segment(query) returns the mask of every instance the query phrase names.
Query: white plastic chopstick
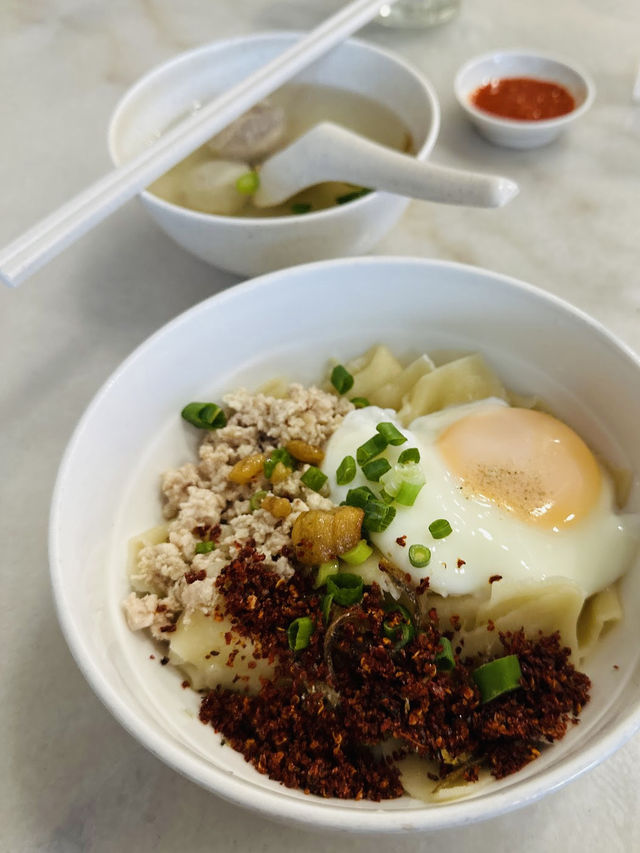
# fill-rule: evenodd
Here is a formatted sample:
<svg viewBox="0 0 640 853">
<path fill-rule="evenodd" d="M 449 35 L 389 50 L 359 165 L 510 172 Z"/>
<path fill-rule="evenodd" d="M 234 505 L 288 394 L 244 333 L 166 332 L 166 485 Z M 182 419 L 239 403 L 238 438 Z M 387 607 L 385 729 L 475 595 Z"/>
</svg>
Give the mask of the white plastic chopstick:
<svg viewBox="0 0 640 853">
<path fill-rule="evenodd" d="M 16 286 L 77 239 L 113 212 L 260 100 L 271 93 L 301 70 L 374 18 L 383 5 L 389 5 L 397 0 L 354 0 L 269 63 L 177 125 L 141 154 L 103 177 L 24 233 L 0 251 L 0 279 L 9 286 Z"/>
</svg>

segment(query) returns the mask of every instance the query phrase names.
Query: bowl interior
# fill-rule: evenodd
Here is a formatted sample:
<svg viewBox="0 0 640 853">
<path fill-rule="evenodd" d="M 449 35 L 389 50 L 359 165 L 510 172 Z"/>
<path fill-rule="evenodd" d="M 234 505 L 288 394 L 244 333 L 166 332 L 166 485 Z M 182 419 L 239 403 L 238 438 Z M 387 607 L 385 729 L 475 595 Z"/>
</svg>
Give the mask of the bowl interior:
<svg viewBox="0 0 640 853">
<path fill-rule="evenodd" d="M 114 112 L 109 129 L 109 148 L 115 164 L 119 165 L 142 151 L 174 123 L 220 94 L 267 63 L 296 41 L 298 36 L 292 32 L 251 36 L 214 43 L 183 54 L 150 72 L 125 94 Z M 418 154 L 431 150 L 437 136 L 439 119 L 435 97 L 425 80 L 399 58 L 355 40 L 350 40 L 340 45 L 297 75 L 292 82 L 314 84 L 346 89 L 378 101 L 398 115 L 408 127 Z"/>
<path fill-rule="evenodd" d="M 476 89 L 489 83 L 493 80 L 508 77 L 529 77 L 541 80 L 556 82 L 566 88 L 574 97 L 575 107 L 570 116 L 587 104 L 591 97 L 591 85 L 586 75 L 573 66 L 560 60 L 540 54 L 531 54 L 512 51 L 504 51 L 490 54 L 471 61 L 464 66 L 457 75 L 455 85 L 457 95 L 462 104 L 477 113 L 478 111 L 469 100 Z M 511 121 L 506 119 L 480 111 L 485 118 L 500 121 Z M 548 121 L 557 121 L 567 118 L 562 116 Z M 533 123 L 520 121 L 518 125 L 527 125 Z"/>
<path fill-rule="evenodd" d="M 541 796 L 596 763 L 628 738 L 640 722 L 640 652 L 634 632 L 640 605 L 640 571 L 631 572 L 623 581 L 624 620 L 605 637 L 585 667 L 595 686 L 579 726 L 525 770 L 458 802 L 430 807 L 407 797 L 381 804 L 323 800 L 286 789 L 256 772 L 197 719 L 198 696 L 180 688 L 180 676 L 149 657 L 156 652 L 147 638 L 127 630 L 120 604 L 127 592 L 126 545 L 128 538 L 161 521 L 157 479 L 162 471 L 192 459 L 196 445 L 179 419 L 180 408 L 190 399 L 218 399 L 222 393 L 242 384 L 253 389 L 269 378 L 282 375 L 307 383 L 320 380 L 328 358 L 349 359 L 375 343 L 386 342 L 401 358 L 440 348 L 483 352 L 508 387 L 520 392 L 538 394 L 612 463 L 640 471 L 640 445 L 637 441 L 640 399 L 628 390 L 638 386 L 640 362 L 595 324 L 557 300 L 498 275 L 455 264 L 407 259 L 368 258 L 323 263 L 290 269 L 244 284 L 201 303 L 159 331 L 136 351 L 103 387 L 78 425 L 61 466 L 51 514 L 51 571 L 60 620 L 74 655 L 94 689 L 125 727 L 165 762 L 216 793 L 273 817 L 310 825 L 369 831 L 434 829 L 492 816 Z M 639 510 L 637 482 L 629 509 Z"/>
</svg>

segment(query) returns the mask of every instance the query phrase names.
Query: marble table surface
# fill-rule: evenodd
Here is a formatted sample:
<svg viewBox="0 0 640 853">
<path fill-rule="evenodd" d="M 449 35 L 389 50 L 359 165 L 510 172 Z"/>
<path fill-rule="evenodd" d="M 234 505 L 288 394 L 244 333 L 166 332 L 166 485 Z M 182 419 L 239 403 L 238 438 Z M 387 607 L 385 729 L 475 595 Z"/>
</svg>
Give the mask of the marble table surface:
<svg viewBox="0 0 640 853">
<path fill-rule="evenodd" d="M 94 393 L 123 357 L 165 321 L 200 300 L 237 282 L 238 278 L 202 264 L 168 241 L 152 224 L 137 203 L 131 203 L 15 291 L 0 291 L 0 430 L 3 633 L 1 727 L 0 850 L 60 853 L 80 851 L 279 851 L 428 851 L 596 851 L 623 853 L 640 849 L 640 735 L 599 767 L 539 803 L 509 815 L 472 826 L 415 837 L 347 838 L 279 826 L 225 803 L 177 775 L 136 743 L 98 702 L 74 664 L 58 628 L 47 579 L 47 516 L 54 476 L 71 429 Z M 461 14 L 448 25 L 428 31 L 398 31 L 370 25 L 361 36 L 399 52 L 431 77 L 442 103 L 442 130 L 432 158 L 437 163 L 504 172 L 519 181 L 522 194 L 505 210 L 490 212 L 415 203 L 375 252 L 444 258 L 483 266 L 523 279 L 566 298 L 598 318 L 636 350 L 640 350 L 640 110 L 630 98 L 640 55 L 640 5 L 637 0 L 539 0 L 535 4 L 502 0 L 463 0 Z M 109 168 L 104 132 L 111 110 L 126 87 L 150 67 L 184 49 L 214 39 L 257 30 L 310 27 L 339 5 L 335 0 L 29 0 L 5 0 L 0 6 L 0 243 L 4 243 Z M 503 151 L 482 141 L 461 116 L 451 92 L 454 73 L 463 60 L 490 49 L 518 45 L 572 56 L 593 74 L 599 95 L 591 112 L 556 144 L 530 152 Z"/>
</svg>

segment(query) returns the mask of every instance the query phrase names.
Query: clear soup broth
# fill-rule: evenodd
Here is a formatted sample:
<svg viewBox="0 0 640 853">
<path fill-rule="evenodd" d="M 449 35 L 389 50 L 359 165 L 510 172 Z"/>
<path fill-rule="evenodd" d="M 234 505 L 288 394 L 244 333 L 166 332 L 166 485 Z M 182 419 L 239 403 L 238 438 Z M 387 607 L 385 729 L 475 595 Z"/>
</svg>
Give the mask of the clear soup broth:
<svg viewBox="0 0 640 853">
<path fill-rule="evenodd" d="M 414 150 L 410 131 L 394 112 L 378 102 L 347 90 L 307 84 L 285 86 L 268 98 L 270 107 L 280 108 L 284 117 L 282 136 L 266 155 L 238 157 L 217 154 L 209 142 L 199 148 L 151 185 L 149 191 L 170 203 L 205 213 L 246 217 L 276 217 L 308 213 L 348 202 L 366 193 L 367 189 L 351 184 L 339 182 L 325 182 L 303 190 L 282 204 L 267 208 L 259 208 L 252 203 L 251 195 L 237 192 L 234 181 L 245 172 L 255 170 L 259 176 L 260 163 L 268 156 L 285 147 L 321 121 L 330 121 L 396 150 L 409 153 Z M 209 193 L 203 185 L 203 166 L 216 161 L 228 163 L 222 186 L 212 187 Z"/>
</svg>

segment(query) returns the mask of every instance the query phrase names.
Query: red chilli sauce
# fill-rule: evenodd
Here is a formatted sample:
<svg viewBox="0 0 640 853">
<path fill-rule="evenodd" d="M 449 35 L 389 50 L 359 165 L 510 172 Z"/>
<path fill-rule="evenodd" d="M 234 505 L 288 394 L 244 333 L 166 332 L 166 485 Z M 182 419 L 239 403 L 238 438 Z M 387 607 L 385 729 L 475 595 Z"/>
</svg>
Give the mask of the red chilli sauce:
<svg viewBox="0 0 640 853">
<path fill-rule="evenodd" d="M 570 113 L 575 107 L 575 100 L 568 90 L 557 83 L 524 77 L 494 79 L 489 83 L 476 89 L 471 98 L 472 104 L 479 109 L 504 118 L 527 121 L 547 120 Z"/>
</svg>

